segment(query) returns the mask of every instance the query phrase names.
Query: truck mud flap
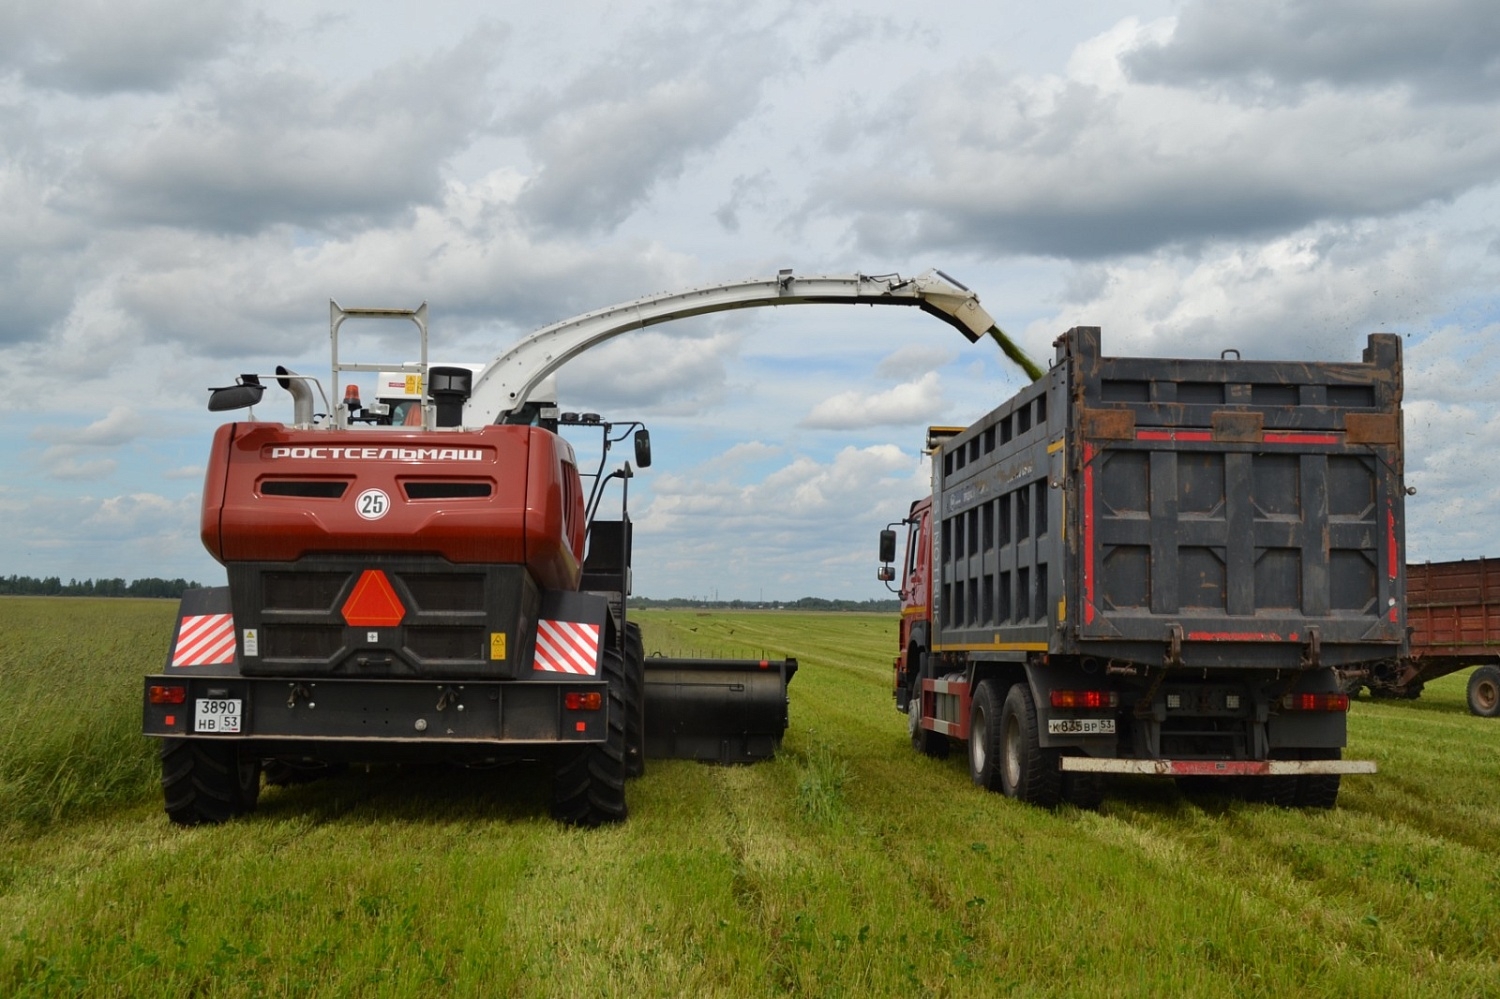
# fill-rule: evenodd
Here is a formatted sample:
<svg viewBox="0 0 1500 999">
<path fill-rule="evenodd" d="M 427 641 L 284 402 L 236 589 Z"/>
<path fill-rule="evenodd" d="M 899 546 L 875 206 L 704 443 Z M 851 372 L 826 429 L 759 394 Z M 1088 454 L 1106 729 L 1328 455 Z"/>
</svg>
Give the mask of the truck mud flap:
<svg viewBox="0 0 1500 999">
<path fill-rule="evenodd" d="M 645 737 L 647 758 L 679 758 L 724 763 L 749 763 L 773 757 L 788 724 L 787 686 L 798 668 L 796 659 L 774 660 L 682 659 L 650 657 L 645 660 Z"/>
</svg>

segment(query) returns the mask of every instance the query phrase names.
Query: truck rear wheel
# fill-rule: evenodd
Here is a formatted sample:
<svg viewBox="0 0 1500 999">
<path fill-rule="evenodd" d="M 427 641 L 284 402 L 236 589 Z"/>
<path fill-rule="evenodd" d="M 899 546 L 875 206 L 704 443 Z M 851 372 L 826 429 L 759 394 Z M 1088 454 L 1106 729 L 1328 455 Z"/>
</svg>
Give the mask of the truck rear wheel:
<svg viewBox="0 0 1500 999">
<path fill-rule="evenodd" d="M 1000 788 L 1007 796 L 1036 805 L 1050 807 L 1058 803 L 1061 796 L 1061 777 L 1058 752 L 1041 748 L 1039 741 L 1037 711 L 1027 683 L 1017 683 L 1011 687 L 1000 713 L 998 745 Z M 993 685 L 984 684 L 991 687 L 990 702 L 994 700 Z"/>
<path fill-rule="evenodd" d="M 261 780 L 261 762 L 236 741 L 170 738 L 162 740 L 160 755 L 165 810 L 170 820 L 177 825 L 217 824 L 253 810 L 258 800 Z"/>
<path fill-rule="evenodd" d="M 1492 665 L 1485 665 L 1474 670 L 1470 676 L 1467 689 L 1467 703 L 1472 714 L 1483 717 L 1500 717 L 1500 669 Z"/>
<path fill-rule="evenodd" d="M 1335 806 L 1340 788 L 1341 777 L 1337 774 L 1303 774 L 1296 777 L 1295 806 L 1301 808 L 1331 809 Z M 1305 760 L 1341 760 L 1342 750 L 1336 749 L 1304 750 L 1301 757 Z"/>
<path fill-rule="evenodd" d="M 625 640 L 625 665 L 628 697 L 626 707 L 626 774 L 632 778 L 642 776 L 646 768 L 645 723 L 645 654 L 642 634 L 639 624 L 627 623 L 624 628 Z"/>
<path fill-rule="evenodd" d="M 556 820 L 569 824 L 590 827 L 623 821 L 627 816 L 625 785 L 627 777 L 626 716 L 626 667 L 620 655 L 609 648 L 602 653 L 602 673 L 608 684 L 608 712 L 605 741 L 564 749 L 554 766 L 552 814 Z"/>
</svg>

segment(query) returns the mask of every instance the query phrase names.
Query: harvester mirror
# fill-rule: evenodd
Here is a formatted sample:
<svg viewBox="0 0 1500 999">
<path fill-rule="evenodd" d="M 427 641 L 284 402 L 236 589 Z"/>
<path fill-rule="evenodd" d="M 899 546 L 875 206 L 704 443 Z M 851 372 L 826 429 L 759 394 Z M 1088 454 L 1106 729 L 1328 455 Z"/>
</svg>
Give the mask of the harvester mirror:
<svg viewBox="0 0 1500 999">
<path fill-rule="evenodd" d="M 211 395 L 208 404 L 209 411 L 214 412 L 229 411 L 254 406 L 260 403 L 264 393 L 264 388 L 256 375 L 243 375 L 239 384 L 224 387 L 210 388 Z"/>
<path fill-rule="evenodd" d="M 888 582 L 895 580 L 895 570 L 893 565 L 886 564 L 878 567 L 877 581 Z"/>
<path fill-rule="evenodd" d="M 884 563 L 891 563 L 895 561 L 896 547 L 896 532 L 891 529 L 885 529 L 880 532 L 879 543 L 879 562 Z M 882 579 L 888 578 L 882 575 Z"/>
<path fill-rule="evenodd" d="M 649 431 L 643 428 L 635 431 L 634 438 L 635 462 L 637 466 L 642 468 L 649 467 L 651 463 L 651 448 Z"/>
</svg>

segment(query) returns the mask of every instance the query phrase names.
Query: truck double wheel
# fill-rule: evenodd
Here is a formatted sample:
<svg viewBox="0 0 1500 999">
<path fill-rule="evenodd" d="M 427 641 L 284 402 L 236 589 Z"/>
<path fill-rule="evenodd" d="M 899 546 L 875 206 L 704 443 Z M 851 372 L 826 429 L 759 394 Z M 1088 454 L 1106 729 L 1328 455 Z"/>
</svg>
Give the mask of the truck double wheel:
<svg viewBox="0 0 1500 999">
<path fill-rule="evenodd" d="M 1002 792 L 1011 798 L 1042 806 L 1053 806 L 1061 800 L 1061 774 L 1058 768 L 1060 753 L 1042 749 L 1039 742 L 1037 712 L 1028 686 L 1023 683 L 1012 685 L 1001 704 L 996 683 L 987 679 L 979 684 L 972 701 L 970 735 L 970 770 L 973 781 L 986 789 Z"/>
</svg>

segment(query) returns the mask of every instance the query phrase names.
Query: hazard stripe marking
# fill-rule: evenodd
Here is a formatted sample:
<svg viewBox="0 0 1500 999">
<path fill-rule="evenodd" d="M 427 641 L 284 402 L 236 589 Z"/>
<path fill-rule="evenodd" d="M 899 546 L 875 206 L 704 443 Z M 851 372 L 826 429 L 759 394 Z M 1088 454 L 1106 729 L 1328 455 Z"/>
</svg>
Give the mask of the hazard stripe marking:
<svg viewBox="0 0 1500 999">
<path fill-rule="evenodd" d="M 235 637 L 232 615 L 228 614 L 187 616 L 181 619 L 176 646 L 173 652 L 172 666 L 176 667 L 233 663 L 235 653 Z"/>
<path fill-rule="evenodd" d="M 538 625 L 534 663 L 534 670 L 594 676 L 597 672 L 597 661 L 600 626 L 574 622 L 543 620 Z"/>
</svg>

